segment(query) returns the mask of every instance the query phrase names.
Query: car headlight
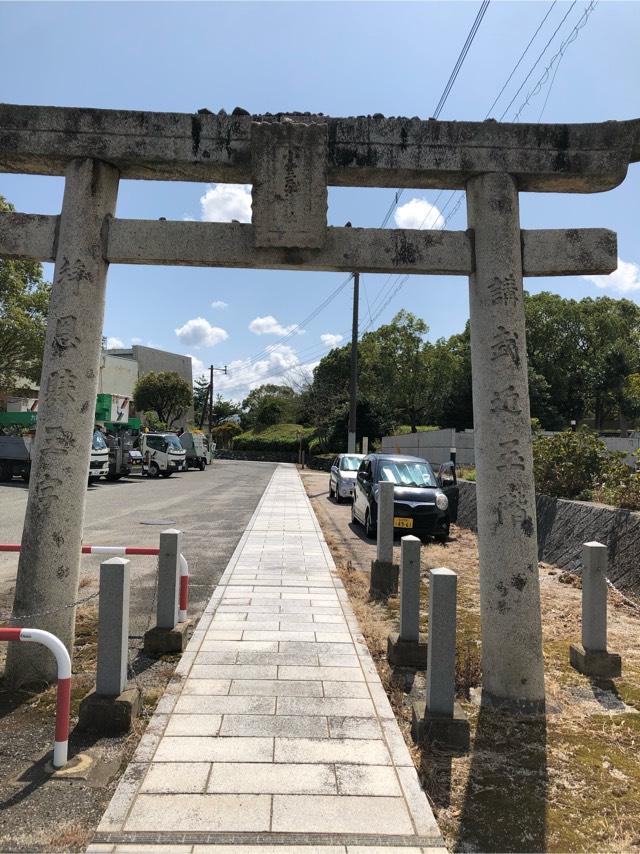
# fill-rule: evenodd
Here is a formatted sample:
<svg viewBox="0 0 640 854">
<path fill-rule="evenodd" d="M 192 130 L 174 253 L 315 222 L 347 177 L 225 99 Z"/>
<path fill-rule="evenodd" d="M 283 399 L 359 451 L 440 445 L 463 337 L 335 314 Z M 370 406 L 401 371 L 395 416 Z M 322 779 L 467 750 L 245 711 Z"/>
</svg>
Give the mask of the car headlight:
<svg viewBox="0 0 640 854">
<path fill-rule="evenodd" d="M 443 493 L 436 493 L 436 505 L 439 510 L 444 511 L 448 508 L 448 500 L 447 496 Z"/>
</svg>

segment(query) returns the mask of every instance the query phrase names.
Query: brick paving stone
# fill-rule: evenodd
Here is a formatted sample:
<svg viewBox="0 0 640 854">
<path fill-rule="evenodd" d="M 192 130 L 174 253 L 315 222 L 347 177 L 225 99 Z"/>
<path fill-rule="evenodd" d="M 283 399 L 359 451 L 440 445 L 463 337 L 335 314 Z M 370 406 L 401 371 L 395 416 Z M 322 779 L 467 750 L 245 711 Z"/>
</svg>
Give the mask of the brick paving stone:
<svg viewBox="0 0 640 854">
<path fill-rule="evenodd" d="M 351 833 L 412 834 L 414 831 L 410 816 L 403 798 L 399 797 L 373 797 L 287 795 L 273 795 L 272 832 L 321 832 L 330 827 L 333 833 Z"/>
<path fill-rule="evenodd" d="M 151 765 L 139 791 L 151 793 L 205 793 L 211 767 L 208 763 L 185 763 L 155 763 Z"/>
<path fill-rule="evenodd" d="M 188 831 L 194 829 L 216 831 L 269 831 L 271 820 L 271 797 L 266 795 L 206 794 L 179 794 L 165 795 L 139 794 L 135 801 L 125 824 L 125 830 L 145 830 L 151 827 L 159 831 Z"/>
<path fill-rule="evenodd" d="M 239 715 L 225 715 L 220 730 L 221 736 L 270 736 L 291 737 L 328 738 L 329 732 L 326 717 L 314 716 L 259 715 L 241 714 Z"/>
<path fill-rule="evenodd" d="M 318 794 L 337 794 L 336 776 L 333 765 L 327 764 L 277 764 L 217 763 L 212 765 L 207 787 L 208 792 L 221 793 Z"/>
<path fill-rule="evenodd" d="M 203 762 L 271 762 L 273 754 L 273 739 L 244 737 L 233 738 L 211 737 L 164 737 L 157 748 L 154 758 L 154 762 L 180 762 L 184 761 Z"/>
<path fill-rule="evenodd" d="M 231 684 L 229 693 L 233 695 L 256 696 L 280 696 L 323 697 L 323 683 L 319 681 L 289 681 L 267 680 L 234 680 Z"/>
<path fill-rule="evenodd" d="M 213 595 L 146 732 L 120 782 L 90 850 L 153 852 L 204 854 L 415 854 L 444 854 L 442 840 L 392 710 L 295 468 L 279 465 Z"/>
<path fill-rule="evenodd" d="M 400 797 L 402 793 L 394 768 L 390 766 L 377 766 L 347 765 L 337 764 L 335 767 L 338 791 L 339 794 L 352 795 L 385 796 L 395 796 Z"/>
</svg>

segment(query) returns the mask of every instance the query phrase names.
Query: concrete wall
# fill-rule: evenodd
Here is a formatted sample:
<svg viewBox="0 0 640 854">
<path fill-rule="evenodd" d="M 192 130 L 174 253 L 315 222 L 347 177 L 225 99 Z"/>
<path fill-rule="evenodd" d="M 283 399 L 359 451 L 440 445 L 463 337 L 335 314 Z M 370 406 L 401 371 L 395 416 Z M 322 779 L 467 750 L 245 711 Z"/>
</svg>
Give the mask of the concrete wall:
<svg viewBox="0 0 640 854">
<path fill-rule="evenodd" d="M 474 465 L 474 438 L 473 431 L 457 432 L 453 429 L 442 429 L 433 431 L 425 431 L 394 436 L 382 437 L 382 452 L 413 455 L 427 459 L 434 467 L 450 460 L 450 448 L 455 447 L 457 453 L 456 462 L 461 465 Z"/>
<path fill-rule="evenodd" d="M 153 371 L 158 372 L 172 371 L 177 373 L 192 386 L 193 381 L 192 370 L 192 362 L 190 357 L 140 345 L 134 345 L 129 349 L 117 349 L 108 351 L 108 357 L 124 361 L 132 361 L 138 366 L 135 380 Z M 189 422 L 193 422 L 194 416 L 193 407 L 190 407 L 181 420 L 175 423 L 174 428 L 182 427 L 186 428 Z M 107 388 L 105 384 L 104 393 L 110 392 L 123 394 L 127 393 Z"/>
<path fill-rule="evenodd" d="M 538 494 L 536 501 L 538 533 L 538 553 L 539 559 L 570 571 L 580 571 L 582 543 L 594 540 L 604 543 L 608 548 L 608 577 L 620 590 L 640 594 L 640 513 L 587 502 L 571 501 Z M 476 510 L 476 484 L 468 481 L 460 481 L 460 497 L 457 525 L 477 531 Z"/>
<path fill-rule="evenodd" d="M 98 393 L 111 394 L 132 397 L 135 384 L 138 378 L 138 363 L 132 358 L 113 355 L 108 352 L 103 352 L 100 365 L 100 371 L 98 387 Z"/>
<path fill-rule="evenodd" d="M 450 459 L 449 447 L 457 447 L 457 464 L 475 466 L 474 430 L 458 432 L 452 429 L 441 429 L 441 430 L 421 432 L 396 436 L 382 437 L 382 452 L 410 454 L 425 458 L 435 466 Z M 628 438 L 610 437 L 600 437 L 609 451 L 623 451 L 626 455 L 626 462 L 631 465 L 635 464 L 634 454 L 640 447 L 640 432 L 632 432 Z M 544 435 L 550 436 L 556 434 L 546 430 Z"/>
</svg>

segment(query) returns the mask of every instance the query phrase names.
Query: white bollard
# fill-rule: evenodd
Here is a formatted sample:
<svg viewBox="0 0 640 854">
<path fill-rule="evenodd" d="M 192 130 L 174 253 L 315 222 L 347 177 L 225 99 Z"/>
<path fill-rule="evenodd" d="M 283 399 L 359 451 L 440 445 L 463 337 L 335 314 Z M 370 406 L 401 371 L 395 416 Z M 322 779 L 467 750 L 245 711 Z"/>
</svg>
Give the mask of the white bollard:
<svg viewBox="0 0 640 854">
<path fill-rule="evenodd" d="M 399 633 L 393 633 L 388 636 L 387 647 L 387 657 L 390 665 L 425 670 L 427 665 L 427 644 L 424 637 L 421 641 L 419 630 L 420 608 L 420 587 L 421 583 L 420 570 L 421 541 L 417 537 L 411 535 L 401 538 L 401 552 L 399 576 L 400 606 Z"/>
<path fill-rule="evenodd" d="M 607 586 L 606 575 L 608 562 L 606 545 L 594 541 L 583 544 L 582 593 L 582 645 L 574 644 L 570 646 L 570 664 L 581 673 L 595 678 L 610 679 L 621 675 L 621 659 L 618 654 L 607 652 Z"/>
<path fill-rule="evenodd" d="M 394 504 L 394 484 L 387 481 L 380 481 L 378 485 L 378 492 L 377 501 L 378 507 L 377 530 L 377 560 L 382 563 L 393 563 L 393 526 Z"/>
<path fill-rule="evenodd" d="M 411 535 L 401 538 L 401 553 L 399 578 L 400 582 L 400 625 L 399 638 L 404 641 L 411 641 L 415 643 L 419 642 L 420 587 L 420 562 L 421 542 L 419 538 Z"/>
<path fill-rule="evenodd" d="M 179 610 L 180 575 L 181 531 L 170 529 L 160 533 L 160 551 L 158 571 L 157 610 L 157 624 L 158 628 L 173 629 L 178 622 Z"/>
<path fill-rule="evenodd" d="M 457 574 L 448 568 L 437 568 L 430 571 L 429 580 L 428 649 L 427 665 L 426 708 L 414 704 L 412 731 L 415 740 L 420 742 L 424 738 L 461 750 L 468 750 L 470 737 L 469 723 L 463 711 L 455 702 L 456 642 L 456 612 Z"/>
<path fill-rule="evenodd" d="M 125 690 L 127 679 L 129 622 L 130 578 L 130 561 L 124 558 L 115 557 L 103 562 L 100 567 L 97 664 L 96 681 L 96 693 L 101 696 L 116 697 Z"/>
<path fill-rule="evenodd" d="M 429 582 L 428 648 L 426 699 L 426 713 L 448 717 L 453 717 L 455 690 L 456 624 L 456 605 L 457 577 L 455 572 L 446 568 L 438 568 L 430 571 Z"/>
<path fill-rule="evenodd" d="M 582 593 L 582 642 L 585 650 L 594 651 L 607 651 L 607 586 L 605 578 L 607 567 L 607 547 L 599 542 L 594 541 L 583 544 Z"/>
</svg>

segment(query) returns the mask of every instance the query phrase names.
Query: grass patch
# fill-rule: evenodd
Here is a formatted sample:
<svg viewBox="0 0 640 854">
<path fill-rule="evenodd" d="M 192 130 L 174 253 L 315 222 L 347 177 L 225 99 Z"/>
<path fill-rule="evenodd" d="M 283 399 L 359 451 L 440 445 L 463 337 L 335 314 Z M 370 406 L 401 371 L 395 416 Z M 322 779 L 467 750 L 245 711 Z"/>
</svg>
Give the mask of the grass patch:
<svg viewBox="0 0 640 854">
<path fill-rule="evenodd" d="M 298 450 L 301 436 L 303 446 L 305 450 L 314 433 L 314 428 L 290 423 L 271 425 L 260 430 L 254 429 L 245 431 L 234 438 L 233 443 L 233 450 L 249 450 L 269 452 L 283 451 L 294 452 Z"/>
</svg>

